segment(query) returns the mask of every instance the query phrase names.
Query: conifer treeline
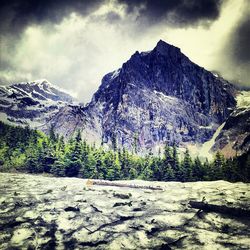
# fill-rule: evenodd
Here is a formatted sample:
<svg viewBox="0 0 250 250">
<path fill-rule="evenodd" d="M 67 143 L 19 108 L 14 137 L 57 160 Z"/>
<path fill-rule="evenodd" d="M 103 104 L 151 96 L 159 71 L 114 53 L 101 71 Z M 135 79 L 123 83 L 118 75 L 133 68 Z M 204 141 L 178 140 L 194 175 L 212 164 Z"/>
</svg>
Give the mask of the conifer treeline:
<svg viewBox="0 0 250 250">
<path fill-rule="evenodd" d="M 199 158 L 191 159 L 188 151 L 185 152 L 182 160 L 179 159 L 177 148 L 173 147 L 165 146 L 163 156 L 156 156 L 149 154 L 143 157 L 131 154 L 126 149 L 106 150 L 88 145 L 85 141 L 81 139 L 80 132 L 73 138 L 66 143 L 63 138 L 56 135 L 52 129 L 48 137 L 39 131 L 23 128 L 10 126 L 0 122 L 0 171 L 20 171 L 34 173 L 50 173 L 56 176 L 62 176 L 88 178 L 113 180 L 126 179 L 140 179 L 158 181 L 185 181 L 222 180 L 250 182 L 250 156 L 249 152 L 239 157 L 230 159 L 226 159 L 219 153 L 217 153 L 213 162 L 206 161 L 202 163 Z"/>
</svg>

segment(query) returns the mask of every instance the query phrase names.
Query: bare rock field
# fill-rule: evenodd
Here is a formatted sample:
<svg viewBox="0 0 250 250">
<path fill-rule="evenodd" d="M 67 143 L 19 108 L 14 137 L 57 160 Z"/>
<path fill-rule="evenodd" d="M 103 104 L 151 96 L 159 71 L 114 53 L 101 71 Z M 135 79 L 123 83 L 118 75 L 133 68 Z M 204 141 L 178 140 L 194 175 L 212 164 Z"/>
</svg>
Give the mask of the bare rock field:
<svg viewBox="0 0 250 250">
<path fill-rule="evenodd" d="M 0 173 L 0 249 L 46 249 L 50 250 L 57 249 L 108 249 L 112 250 L 125 249 L 212 249 L 250 249 L 250 215 L 240 216 L 200 210 L 192 208 L 188 202 L 193 201 L 202 201 L 206 203 L 233 208 L 250 209 L 250 184 L 238 183 L 231 183 L 223 181 L 182 183 L 178 182 L 149 182 L 137 180 L 127 181 L 121 181 L 117 183 L 133 184 L 145 186 L 159 186 L 163 190 L 153 190 L 140 188 L 88 185 L 87 180 L 75 178 L 61 178 L 13 173 Z"/>
</svg>

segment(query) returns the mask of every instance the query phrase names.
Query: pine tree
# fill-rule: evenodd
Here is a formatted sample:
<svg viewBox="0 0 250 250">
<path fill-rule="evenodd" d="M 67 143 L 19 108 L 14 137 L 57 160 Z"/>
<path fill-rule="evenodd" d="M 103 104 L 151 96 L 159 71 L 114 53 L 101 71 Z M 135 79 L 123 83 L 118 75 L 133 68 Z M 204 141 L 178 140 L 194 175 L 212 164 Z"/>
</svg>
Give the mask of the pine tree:
<svg viewBox="0 0 250 250">
<path fill-rule="evenodd" d="M 204 179 L 204 173 L 205 175 L 202 163 L 198 157 L 196 157 L 194 161 L 193 168 L 193 180 L 196 181 L 200 181 Z"/>
<path fill-rule="evenodd" d="M 107 173 L 107 169 L 105 168 L 104 159 L 105 152 L 103 150 L 99 149 L 94 151 L 94 156 L 96 164 L 93 172 L 93 176 L 90 178 L 101 179 L 105 179 Z"/>
<path fill-rule="evenodd" d="M 225 163 L 225 159 L 223 155 L 218 151 L 215 156 L 215 158 L 213 164 L 212 179 L 216 180 L 223 179 L 223 170 Z"/>
<path fill-rule="evenodd" d="M 62 177 L 66 175 L 65 172 L 65 162 L 63 158 L 58 158 L 58 160 L 57 158 L 51 168 L 50 173 L 56 176 L 58 176 Z"/>
<path fill-rule="evenodd" d="M 182 178 L 183 181 L 192 181 L 193 179 L 192 162 L 192 160 L 190 156 L 189 151 L 187 148 L 184 154 L 184 158 L 182 164 L 182 169 L 183 173 Z"/>
<path fill-rule="evenodd" d="M 51 126 L 49 133 L 49 139 L 52 144 L 56 143 L 57 141 L 57 137 L 54 130 L 54 126 Z"/>
<path fill-rule="evenodd" d="M 147 165 L 144 169 L 141 175 L 142 179 L 147 180 L 152 180 L 153 178 L 153 172 L 150 166 L 151 165 Z"/>
<path fill-rule="evenodd" d="M 165 174 L 163 178 L 163 181 L 174 181 L 175 179 L 175 174 L 173 169 L 171 165 L 170 164 L 169 162 L 166 168 L 165 173 Z"/>
<path fill-rule="evenodd" d="M 177 167 L 177 152 L 173 152 L 169 145 L 166 143 L 164 148 L 163 159 L 160 167 L 161 170 L 159 171 L 161 172 L 160 177 L 161 180 L 167 180 L 168 178 L 169 167 L 170 165 L 173 171 L 172 165 L 173 166 Z M 175 153 L 175 155 L 176 159 L 173 158 L 173 153 Z M 176 161 L 176 162 L 174 161 L 175 159 Z"/>
<path fill-rule="evenodd" d="M 138 147 L 139 141 L 139 137 L 138 133 L 135 133 L 133 137 L 133 146 L 132 144 L 133 148 L 133 151 L 136 155 L 138 152 Z"/>
<path fill-rule="evenodd" d="M 137 168 L 132 167 L 129 171 L 129 179 L 132 180 L 136 179 L 138 177 L 138 173 L 136 169 Z"/>
<path fill-rule="evenodd" d="M 45 139 L 42 143 L 42 147 L 39 148 L 38 153 L 38 160 L 41 165 L 43 169 L 43 172 L 48 173 L 50 173 L 51 168 L 53 165 L 56 159 L 56 154 L 55 152 L 56 148 L 54 143 L 51 143 L 50 139 L 48 137 L 49 141 L 48 143 Z"/>
<path fill-rule="evenodd" d="M 81 137 L 80 130 L 78 130 L 74 141 L 69 143 L 71 143 L 70 149 L 69 147 L 69 152 L 67 152 L 66 157 L 65 172 L 66 176 L 72 177 L 75 176 L 75 177 L 78 176 L 79 172 L 82 167 L 82 163 L 81 158 L 82 154 Z"/>
<path fill-rule="evenodd" d="M 168 145 L 167 143 L 164 148 L 164 153 L 163 158 L 165 162 L 166 166 L 169 162 L 171 165 L 172 161 L 172 158 L 173 160 L 171 149 Z"/>
<path fill-rule="evenodd" d="M 125 148 L 122 148 L 122 150 L 120 154 L 119 153 L 119 158 L 121 169 L 121 178 L 124 179 L 128 178 L 129 174 L 129 155 Z"/>
<path fill-rule="evenodd" d="M 59 137 L 57 149 L 57 153 L 58 152 L 60 156 L 65 153 L 65 146 L 64 137 L 62 136 L 60 137 Z"/>
<path fill-rule="evenodd" d="M 111 139 L 112 147 L 113 151 L 117 151 L 117 137 L 115 133 L 113 133 Z"/>
<path fill-rule="evenodd" d="M 118 153 L 115 152 L 114 155 L 114 166 L 113 164 L 114 172 L 114 179 L 117 180 L 121 179 L 121 167 L 119 159 Z"/>
<path fill-rule="evenodd" d="M 76 142 L 79 143 L 82 141 L 81 134 L 80 130 L 78 128 L 77 133 L 75 139 Z"/>
<path fill-rule="evenodd" d="M 104 158 L 104 163 L 106 171 L 105 179 L 112 180 L 116 179 L 115 178 L 115 174 L 114 163 L 115 160 L 114 159 L 114 154 L 110 151 L 109 151 L 105 153 Z"/>
<path fill-rule="evenodd" d="M 43 167 L 42 163 L 39 158 L 39 148 L 38 150 L 34 150 L 37 149 L 33 146 L 35 145 L 30 144 L 26 151 L 27 155 L 26 167 L 28 172 L 33 173 L 42 173 L 43 171 Z"/>
<path fill-rule="evenodd" d="M 172 168 L 173 166 L 173 171 L 176 171 L 179 167 L 179 160 L 177 148 L 176 144 L 174 142 L 173 149 L 173 155 L 172 159 L 173 157 L 173 161 Z"/>
<path fill-rule="evenodd" d="M 151 165 L 151 169 L 153 173 L 153 180 L 158 181 L 162 179 L 162 172 L 161 159 L 158 157 L 152 157 Z"/>
</svg>

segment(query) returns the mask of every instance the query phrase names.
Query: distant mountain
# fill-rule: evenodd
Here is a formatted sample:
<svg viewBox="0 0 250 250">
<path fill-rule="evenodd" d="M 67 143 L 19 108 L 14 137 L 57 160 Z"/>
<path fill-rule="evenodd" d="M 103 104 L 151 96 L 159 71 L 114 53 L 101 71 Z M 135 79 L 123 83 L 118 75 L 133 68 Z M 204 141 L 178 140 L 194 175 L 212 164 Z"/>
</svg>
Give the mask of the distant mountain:
<svg viewBox="0 0 250 250">
<path fill-rule="evenodd" d="M 0 91 L 2 95 L 0 105 L 0 112 L 14 123 L 38 122 L 38 128 L 46 132 L 53 126 L 56 132 L 68 138 L 80 129 L 84 138 L 89 142 L 109 147 L 125 147 L 131 151 L 138 153 L 152 152 L 157 153 L 167 143 L 171 145 L 175 144 L 182 148 L 186 147 L 200 149 L 205 149 L 203 156 L 211 150 L 223 150 L 225 145 L 234 143 L 238 132 L 245 136 L 250 134 L 248 118 L 242 118 L 240 131 L 236 129 L 238 120 L 233 117 L 241 115 L 236 97 L 240 92 L 229 82 L 197 65 L 191 61 L 177 48 L 160 40 L 152 51 L 144 52 L 135 52 L 128 61 L 124 63 L 122 67 L 104 76 L 99 88 L 88 105 L 84 107 L 78 103 L 74 102 L 72 97 L 58 90 L 46 81 L 16 84 L 8 87 L 1 87 Z M 234 136 L 230 137 L 226 131 L 228 127 L 232 128 Z M 248 142 L 243 150 L 249 146 Z M 247 109 L 241 105 L 241 109 Z"/>
<path fill-rule="evenodd" d="M 68 104 L 73 103 L 74 99 L 68 94 L 60 90 L 54 86 L 46 80 L 39 80 L 32 82 L 25 82 L 13 84 L 9 86 L 0 86 L 0 119 L 9 123 L 23 125 L 29 125 L 32 127 L 38 127 L 49 121 L 53 115 L 59 111 L 63 107 Z"/>
</svg>

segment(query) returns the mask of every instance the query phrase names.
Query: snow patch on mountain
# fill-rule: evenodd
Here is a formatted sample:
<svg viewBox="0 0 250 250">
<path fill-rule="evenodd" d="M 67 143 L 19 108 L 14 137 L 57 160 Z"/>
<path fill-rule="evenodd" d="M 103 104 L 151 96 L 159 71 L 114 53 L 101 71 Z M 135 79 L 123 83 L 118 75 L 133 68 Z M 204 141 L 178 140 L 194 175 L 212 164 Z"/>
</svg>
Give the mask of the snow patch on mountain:
<svg viewBox="0 0 250 250">
<path fill-rule="evenodd" d="M 237 102 L 237 108 L 234 112 L 235 114 L 240 115 L 244 115 L 244 114 L 249 112 L 250 110 L 250 91 L 241 91 L 237 94 L 236 98 Z"/>
<path fill-rule="evenodd" d="M 115 70 L 112 74 L 111 79 L 112 79 L 116 78 L 119 74 L 120 73 L 120 69 Z"/>
<path fill-rule="evenodd" d="M 241 91 L 237 94 L 236 98 L 237 102 L 237 108 L 246 108 L 250 107 L 250 91 Z"/>
<path fill-rule="evenodd" d="M 0 119 L 10 124 L 16 124 L 24 126 L 28 125 L 34 128 L 41 126 L 45 123 L 63 107 L 69 104 L 74 102 L 74 98 L 59 89 L 46 80 L 43 79 L 30 82 L 26 82 L 16 83 L 9 86 L 0 86 L 0 110 L 1 114 Z"/>
<path fill-rule="evenodd" d="M 208 158 L 206 159 L 211 160 L 213 159 L 213 152 L 211 150 L 214 144 L 216 139 L 220 133 L 223 128 L 225 124 L 225 122 L 218 127 L 210 140 L 206 142 L 200 147 L 199 146 L 198 153 L 197 157 L 198 156 L 202 159 Z"/>
</svg>

